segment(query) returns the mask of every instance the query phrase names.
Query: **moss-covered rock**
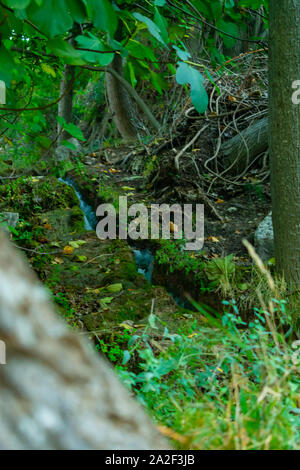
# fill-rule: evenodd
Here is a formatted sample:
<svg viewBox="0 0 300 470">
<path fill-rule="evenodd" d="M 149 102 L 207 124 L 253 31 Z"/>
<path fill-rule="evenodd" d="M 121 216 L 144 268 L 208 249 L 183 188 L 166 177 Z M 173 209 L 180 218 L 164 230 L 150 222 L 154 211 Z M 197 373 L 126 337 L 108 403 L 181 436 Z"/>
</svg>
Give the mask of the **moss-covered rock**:
<svg viewBox="0 0 300 470">
<path fill-rule="evenodd" d="M 11 209 L 20 213 L 24 218 L 36 213 L 44 212 L 60 208 L 71 208 L 79 205 L 76 195 L 73 189 L 63 183 L 58 181 L 55 177 L 21 177 L 8 184 L 0 186 L 0 209 Z"/>
</svg>

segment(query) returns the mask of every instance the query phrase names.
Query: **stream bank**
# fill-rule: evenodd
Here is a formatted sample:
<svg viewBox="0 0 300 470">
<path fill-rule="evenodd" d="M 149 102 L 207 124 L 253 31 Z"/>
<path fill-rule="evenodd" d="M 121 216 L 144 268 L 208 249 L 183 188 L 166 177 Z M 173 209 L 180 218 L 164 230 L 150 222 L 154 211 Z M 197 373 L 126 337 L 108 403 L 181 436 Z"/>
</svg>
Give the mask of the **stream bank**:
<svg viewBox="0 0 300 470">
<path fill-rule="evenodd" d="M 138 270 L 132 249 L 124 240 L 99 240 L 94 230 L 86 230 L 86 222 L 77 197 L 72 187 L 52 177 L 17 178 L 9 188 L 1 185 L 0 198 L 0 210 L 19 212 L 19 222 L 13 235 L 14 242 L 20 246 L 35 271 L 51 292 L 59 313 L 70 326 L 89 334 L 97 345 L 103 337 L 109 344 L 112 336 L 121 335 L 127 328 L 131 331 L 143 332 L 150 313 L 154 313 L 170 330 L 178 328 L 184 319 L 182 311 L 163 287 L 151 285 Z M 157 335 L 161 329 L 157 329 L 153 334 Z"/>
</svg>

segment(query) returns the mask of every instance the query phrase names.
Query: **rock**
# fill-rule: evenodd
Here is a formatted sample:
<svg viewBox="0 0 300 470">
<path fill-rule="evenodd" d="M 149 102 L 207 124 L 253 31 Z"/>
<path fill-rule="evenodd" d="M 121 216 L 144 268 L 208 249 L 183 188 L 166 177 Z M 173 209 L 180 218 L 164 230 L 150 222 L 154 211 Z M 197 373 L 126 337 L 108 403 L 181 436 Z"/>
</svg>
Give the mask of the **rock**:
<svg viewBox="0 0 300 470">
<path fill-rule="evenodd" d="M 75 138 L 71 138 L 66 141 L 70 144 L 70 148 L 64 145 L 60 145 L 56 148 L 54 156 L 56 161 L 64 161 L 69 159 L 71 155 L 78 155 L 85 152 L 82 146 L 79 141 Z"/>
<path fill-rule="evenodd" d="M 274 236 L 272 220 L 272 213 L 271 211 L 259 225 L 255 233 L 254 238 L 254 244 L 257 252 L 263 261 L 268 261 L 269 259 L 274 257 Z"/>
<path fill-rule="evenodd" d="M 56 162 L 65 161 L 69 159 L 71 154 L 71 150 L 62 145 L 61 145 L 57 147 L 55 151 L 54 156 Z"/>
<path fill-rule="evenodd" d="M 11 228 L 16 228 L 17 225 L 19 220 L 19 213 L 11 212 L 3 212 L 1 213 L 0 214 L 0 223 L 3 224 L 4 222 L 4 227 L 6 230 L 8 226 L 13 227 Z"/>
</svg>

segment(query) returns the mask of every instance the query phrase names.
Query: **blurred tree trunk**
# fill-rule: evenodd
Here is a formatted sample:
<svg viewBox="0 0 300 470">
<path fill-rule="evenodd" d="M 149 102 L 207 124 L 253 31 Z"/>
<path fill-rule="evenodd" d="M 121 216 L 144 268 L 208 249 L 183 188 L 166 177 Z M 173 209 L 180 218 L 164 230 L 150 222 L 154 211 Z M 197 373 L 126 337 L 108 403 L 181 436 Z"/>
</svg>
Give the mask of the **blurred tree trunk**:
<svg viewBox="0 0 300 470">
<path fill-rule="evenodd" d="M 126 449 L 158 449 L 169 448 L 167 443 L 152 423 L 138 403 L 136 403 L 119 381 L 112 368 L 107 361 L 99 356 L 83 338 L 71 331 L 55 313 L 45 290 L 22 257 L 8 241 L 4 233 L 0 231 L 0 340 L 6 344 L 6 365 L 0 365 L 0 449 L 105 449 L 109 450 Z"/>
<path fill-rule="evenodd" d="M 65 65 L 62 79 L 60 85 L 60 96 L 66 93 L 63 97 L 58 104 L 58 116 L 64 118 L 67 123 L 72 122 L 73 104 L 73 89 L 72 82 L 74 81 L 75 73 L 75 67 L 71 65 Z M 64 140 L 70 137 L 67 131 L 61 131 L 61 127 L 58 123 L 58 134 L 59 132 L 58 141 L 59 145 L 63 139 Z"/>
<path fill-rule="evenodd" d="M 300 106 L 292 103 L 292 83 L 300 78 L 300 2 L 296 0 L 270 0 L 270 38 L 269 42 L 270 60 L 269 83 L 269 132 L 271 172 L 272 206 L 275 246 L 276 266 L 279 272 L 283 274 L 288 282 L 300 286 Z"/>
<path fill-rule="evenodd" d="M 122 86 L 117 78 L 110 73 L 106 73 L 106 87 L 110 110 L 113 115 L 116 126 L 123 139 L 127 141 L 133 141 L 137 139 L 137 130 L 133 122 L 132 118 L 134 115 L 134 107 L 126 89 Z M 123 65 L 123 60 L 120 54 L 115 54 L 114 60 L 109 66 L 118 73 L 122 77 L 124 76 Z M 122 35 L 122 25 L 120 25 L 114 38 L 121 41 Z"/>
</svg>

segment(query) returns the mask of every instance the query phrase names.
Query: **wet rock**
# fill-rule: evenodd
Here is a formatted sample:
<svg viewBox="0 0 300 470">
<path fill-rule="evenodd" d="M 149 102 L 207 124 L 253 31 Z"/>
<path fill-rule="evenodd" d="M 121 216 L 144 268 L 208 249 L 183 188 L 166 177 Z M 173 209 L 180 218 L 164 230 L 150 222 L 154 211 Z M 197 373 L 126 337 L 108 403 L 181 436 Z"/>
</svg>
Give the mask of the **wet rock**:
<svg viewBox="0 0 300 470">
<path fill-rule="evenodd" d="M 268 261 L 269 259 L 274 257 L 274 237 L 272 219 L 272 214 L 271 211 L 259 225 L 255 233 L 254 238 L 254 244 L 257 252 L 263 261 Z"/>
</svg>

